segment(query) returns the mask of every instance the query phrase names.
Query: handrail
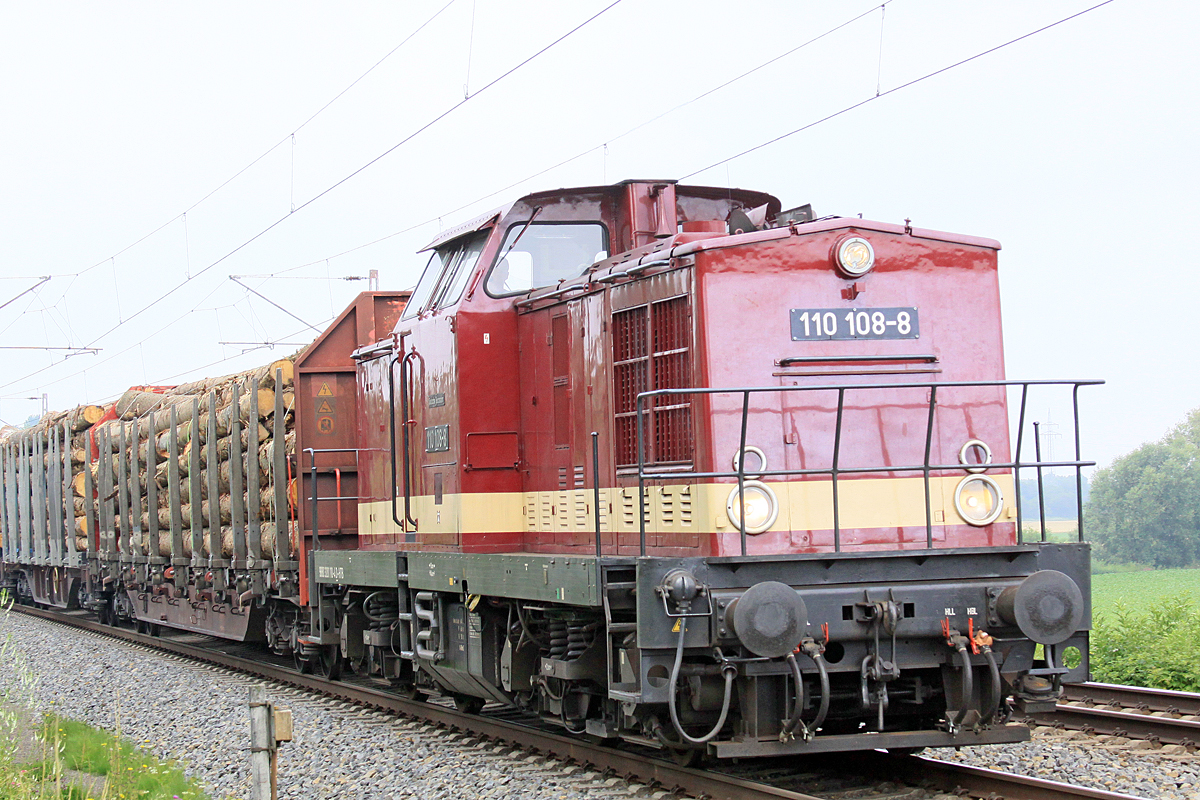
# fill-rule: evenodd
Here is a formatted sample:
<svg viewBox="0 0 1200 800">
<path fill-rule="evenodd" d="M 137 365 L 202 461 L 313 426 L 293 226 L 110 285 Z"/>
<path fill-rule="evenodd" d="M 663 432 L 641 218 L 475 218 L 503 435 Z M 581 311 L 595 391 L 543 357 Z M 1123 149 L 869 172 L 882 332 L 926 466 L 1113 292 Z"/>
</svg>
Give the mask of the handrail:
<svg viewBox="0 0 1200 800">
<path fill-rule="evenodd" d="M 310 463 L 310 486 L 311 496 L 304 499 L 311 500 L 311 533 L 314 550 L 320 550 L 318 515 L 318 502 L 323 501 L 337 501 L 339 505 L 339 532 L 341 523 L 340 512 L 340 502 L 349 500 L 358 501 L 363 499 L 359 496 L 350 496 L 344 497 L 340 495 L 340 468 L 333 468 L 338 487 L 337 496 L 320 497 L 317 485 L 318 469 L 316 459 L 317 454 L 338 453 L 347 453 L 351 452 L 355 454 L 355 471 L 357 472 L 360 448 L 328 448 L 324 449 L 306 448 L 302 451 L 308 454 Z"/>
<path fill-rule="evenodd" d="M 389 363 L 388 371 L 389 381 L 388 386 L 389 434 L 390 498 L 392 517 L 394 523 L 402 530 L 404 529 L 404 522 L 398 518 L 397 494 L 396 441 L 395 419 L 396 415 L 395 402 L 395 365 L 400 362 L 401 358 L 397 353 Z"/>
<path fill-rule="evenodd" d="M 409 363 L 415 356 L 415 351 L 404 356 L 401 361 L 401 393 L 403 422 L 404 489 L 405 520 L 414 532 L 417 528 L 418 522 L 411 516 L 411 453 L 410 412 Z"/>
<path fill-rule="evenodd" d="M 747 555 L 747 535 L 745 513 L 745 458 L 738 459 L 736 471 L 656 470 L 646 464 L 646 417 L 656 398 L 689 395 L 741 395 L 741 420 L 738 452 L 745 453 L 750 398 L 752 394 L 806 392 L 838 392 L 832 460 L 830 468 L 767 470 L 755 473 L 760 477 L 827 475 L 831 477 L 834 551 L 841 552 L 841 526 L 838 481 L 844 475 L 913 472 L 921 473 L 925 497 L 926 548 L 933 549 L 933 525 L 930 481 L 932 472 L 963 470 L 963 464 L 930 464 L 939 390 L 958 388 L 1021 387 L 1019 420 L 1014 460 L 1002 463 L 988 463 L 987 469 L 1012 469 L 1015 484 L 1017 541 L 1023 543 L 1020 469 L 1035 468 L 1039 476 L 1039 502 L 1042 506 L 1042 542 L 1047 540 L 1041 475 L 1043 468 L 1068 467 L 1076 469 L 1078 541 L 1084 541 L 1082 498 L 1082 468 L 1095 466 L 1096 462 L 1081 460 L 1078 403 L 1078 391 L 1081 386 L 1103 385 L 1104 380 L 1084 380 L 1028 380 L 868 383 L 845 385 L 736 387 L 732 388 L 678 388 L 653 390 L 639 393 L 636 399 L 640 553 L 646 556 L 646 481 L 651 480 L 689 478 L 736 478 L 742 510 L 738 523 L 742 556 Z M 928 413 L 923 461 L 919 464 L 848 468 L 840 466 L 842 429 L 844 420 L 845 398 L 848 392 L 880 389 L 929 390 Z M 1042 462 L 1039 442 L 1035 443 L 1036 461 L 1021 461 L 1025 417 L 1030 386 L 1071 386 L 1075 443 L 1075 460 Z"/>
</svg>

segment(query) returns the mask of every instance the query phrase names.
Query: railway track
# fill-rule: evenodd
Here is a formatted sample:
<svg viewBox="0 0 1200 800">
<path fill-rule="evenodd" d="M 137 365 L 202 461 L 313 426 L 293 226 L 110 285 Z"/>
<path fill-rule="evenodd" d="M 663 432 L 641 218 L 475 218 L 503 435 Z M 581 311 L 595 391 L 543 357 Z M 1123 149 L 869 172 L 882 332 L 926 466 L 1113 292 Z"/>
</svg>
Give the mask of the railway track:
<svg viewBox="0 0 1200 800">
<path fill-rule="evenodd" d="M 739 763 L 714 765 L 704 770 L 684 767 L 651 753 L 616 749 L 538 727 L 507 712 L 467 715 L 447 706 L 410 700 L 355 680 L 331 682 L 311 675 L 301 675 L 280 661 L 269 663 L 257 648 L 204 639 L 192 634 L 153 636 L 100 624 L 83 613 L 62 614 L 19 605 L 14 611 L 234 670 L 378 710 L 423 721 L 450 731 L 457 731 L 577 763 L 602 772 L 688 796 L 721 800 L 899 800 L 924 800 L 938 795 L 1007 800 L 1130 800 L 1126 795 L 915 756 L 869 751 L 822 757 L 818 760 L 747 760 Z"/>
<path fill-rule="evenodd" d="M 1194 751 L 1200 745 L 1200 694 L 1098 683 L 1068 685 L 1064 699 L 1054 712 L 1032 715 L 1032 719 L 1040 724 L 1099 735 L 1107 735 L 1146 740 L 1164 745 L 1180 745 Z"/>
</svg>

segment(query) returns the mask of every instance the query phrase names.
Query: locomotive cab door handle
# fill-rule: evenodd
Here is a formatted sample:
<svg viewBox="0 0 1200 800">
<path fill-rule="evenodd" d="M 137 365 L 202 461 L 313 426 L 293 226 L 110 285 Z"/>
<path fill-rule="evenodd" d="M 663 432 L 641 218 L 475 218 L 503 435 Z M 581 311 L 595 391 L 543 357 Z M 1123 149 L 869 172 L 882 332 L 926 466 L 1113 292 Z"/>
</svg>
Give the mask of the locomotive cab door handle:
<svg viewBox="0 0 1200 800">
<path fill-rule="evenodd" d="M 409 382 L 409 362 L 415 355 L 415 350 L 409 354 L 403 354 L 403 337 L 396 346 L 398 351 L 389 363 L 388 386 L 390 450 L 391 494 L 392 515 L 393 521 L 406 534 L 417 530 L 418 521 L 411 516 L 411 491 L 410 428 L 417 422 L 409 417 L 412 411 Z M 396 391 L 395 368 L 398 363 L 400 367 L 400 383 L 402 426 L 404 517 L 400 518 L 397 503 L 399 483 L 397 476 L 396 408 Z"/>
</svg>

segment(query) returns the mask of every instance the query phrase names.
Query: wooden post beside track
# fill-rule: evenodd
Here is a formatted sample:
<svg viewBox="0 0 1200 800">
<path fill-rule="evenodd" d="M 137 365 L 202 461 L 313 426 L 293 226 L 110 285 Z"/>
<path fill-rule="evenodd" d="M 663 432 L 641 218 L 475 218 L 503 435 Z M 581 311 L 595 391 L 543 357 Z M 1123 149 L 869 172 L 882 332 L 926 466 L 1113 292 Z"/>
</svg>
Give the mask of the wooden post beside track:
<svg viewBox="0 0 1200 800">
<path fill-rule="evenodd" d="M 251 800 L 277 800 L 277 767 L 278 747 L 280 743 L 292 740 L 292 719 L 290 709 L 275 709 L 266 699 L 265 690 L 262 686 L 252 686 L 250 690 L 249 703 L 251 735 Z"/>
</svg>

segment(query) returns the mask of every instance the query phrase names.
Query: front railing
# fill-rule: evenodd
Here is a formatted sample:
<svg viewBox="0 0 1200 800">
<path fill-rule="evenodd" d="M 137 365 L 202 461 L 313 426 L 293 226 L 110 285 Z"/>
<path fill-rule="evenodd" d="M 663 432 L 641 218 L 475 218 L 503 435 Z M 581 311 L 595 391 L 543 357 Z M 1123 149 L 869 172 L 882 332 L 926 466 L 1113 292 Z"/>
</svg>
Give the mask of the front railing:
<svg viewBox="0 0 1200 800">
<path fill-rule="evenodd" d="M 741 510 L 738 521 L 741 555 L 747 555 L 747 532 L 745 506 L 747 431 L 751 395 L 771 393 L 836 393 L 836 413 L 832 459 L 830 468 L 767 470 L 755 470 L 753 474 L 764 478 L 818 475 L 831 476 L 834 552 L 841 552 L 841 521 L 838 483 L 840 476 L 875 473 L 919 473 L 923 477 L 925 514 L 926 548 L 933 549 L 933 512 L 930 487 L 931 472 L 962 471 L 964 464 L 932 464 L 930 457 L 935 429 L 938 393 L 949 389 L 979 387 L 1020 387 L 1020 408 L 1014 461 L 1004 463 L 988 463 L 987 469 L 1014 469 L 1018 542 L 1023 543 L 1020 472 L 1023 468 L 1037 471 L 1041 541 L 1047 541 L 1043 492 L 1043 469 L 1074 467 L 1076 480 L 1078 539 L 1083 542 L 1083 512 L 1082 467 L 1096 466 L 1094 461 L 1081 461 L 1078 401 L 1079 387 L 1104 384 L 1102 380 L 1054 380 L 1008 381 L 986 381 L 901 383 L 870 383 L 847 385 L 757 387 L 721 389 L 707 388 L 663 389 L 640 393 L 637 397 L 637 429 L 640 553 L 646 556 L 646 482 L 653 480 L 691 478 L 737 478 Z M 646 463 L 646 421 L 649 404 L 659 397 L 670 397 L 680 395 L 741 395 L 741 420 L 736 471 L 717 472 L 681 471 L 676 467 L 656 471 Z M 928 410 L 922 464 L 841 467 L 843 422 L 847 393 L 888 390 L 899 393 L 920 390 L 928 391 Z M 1031 386 L 1070 386 L 1071 390 L 1075 459 L 1070 461 L 1042 461 L 1040 442 L 1035 442 L 1035 461 L 1025 461 L 1021 459 L 1029 391 Z"/>
</svg>

